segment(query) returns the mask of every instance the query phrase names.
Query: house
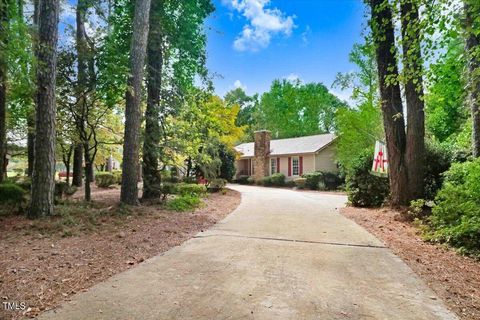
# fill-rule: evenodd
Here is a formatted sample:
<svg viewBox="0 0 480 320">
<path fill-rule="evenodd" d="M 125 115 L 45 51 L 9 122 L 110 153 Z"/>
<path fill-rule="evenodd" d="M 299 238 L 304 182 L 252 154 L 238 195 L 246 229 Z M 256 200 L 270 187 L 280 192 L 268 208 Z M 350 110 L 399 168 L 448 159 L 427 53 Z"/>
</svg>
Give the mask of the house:
<svg viewBox="0 0 480 320">
<path fill-rule="evenodd" d="M 304 174 L 316 171 L 322 171 L 337 172 L 338 168 L 335 161 L 335 146 L 336 136 L 333 134 L 324 134 L 293 138 L 271 140 L 271 134 L 268 130 L 255 131 L 255 141 L 241 144 L 235 147 L 236 150 L 240 155 L 236 162 L 236 177 L 245 176 L 252 176 L 255 180 L 259 180 L 274 173 L 283 173 L 286 177 L 288 181 Z"/>
</svg>

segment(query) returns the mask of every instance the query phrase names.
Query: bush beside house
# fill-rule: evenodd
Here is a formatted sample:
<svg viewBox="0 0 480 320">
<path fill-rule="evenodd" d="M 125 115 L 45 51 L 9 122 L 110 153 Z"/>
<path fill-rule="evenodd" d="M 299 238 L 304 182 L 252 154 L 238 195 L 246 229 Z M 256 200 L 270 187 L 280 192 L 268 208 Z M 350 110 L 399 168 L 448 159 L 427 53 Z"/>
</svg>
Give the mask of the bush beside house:
<svg viewBox="0 0 480 320">
<path fill-rule="evenodd" d="M 373 158 L 372 153 L 369 149 L 361 154 L 355 159 L 352 162 L 351 168 L 347 174 L 346 183 L 346 188 L 350 204 L 357 207 L 377 207 L 382 205 L 389 193 L 389 188 L 388 179 L 370 174 Z"/>
</svg>

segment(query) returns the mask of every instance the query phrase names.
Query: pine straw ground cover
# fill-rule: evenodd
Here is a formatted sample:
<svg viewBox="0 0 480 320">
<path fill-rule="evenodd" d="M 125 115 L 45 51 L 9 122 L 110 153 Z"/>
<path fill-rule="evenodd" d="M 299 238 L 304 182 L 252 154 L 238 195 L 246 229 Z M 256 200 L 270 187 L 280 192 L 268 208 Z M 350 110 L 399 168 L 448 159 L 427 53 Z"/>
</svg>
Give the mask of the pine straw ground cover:
<svg viewBox="0 0 480 320">
<path fill-rule="evenodd" d="M 429 243 L 422 240 L 419 230 L 409 222 L 399 221 L 397 212 L 387 209 L 365 209 L 349 207 L 341 209 L 342 214 L 368 230 L 386 244 L 393 252 L 404 260 L 416 274 L 420 276 L 424 281 L 446 304 L 452 310 L 462 319 L 480 319 L 480 262 L 471 258 L 459 255 L 453 250 L 440 245 Z"/>
<path fill-rule="evenodd" d="M 32 317 L 65 301 L 73 294 L 83 291 L 115 274 L 126 270 L 153 256 L 163 252 L 186 241 L 200 231 L 208 228 L 234 210 L 240 202 L 240 194 L 229 189 L 225 194 L 219 193 L 209 195 L 202 207 L 192 212 L 181 213 L 168 211 L 159 205 L 144 205 L 133 208 L 120 207 L 117 203 L 119 196 L 119 189 L 102 190 L 96 188 L 93 193 L 94 203 L 89 205 L 79 201 L 72 200 L 63 205 L 57 205 L 57 217 L 32 221 L 20 216 L 0 217 L 0 248 L 2 255 L 0 262 L 0 298 L 2 302 L 0 313 L 0 319 L 16 319 L 24 315 Z M 28 307 L 25 311 L 12 312 L 4 310 L 3 301 L 14 302 L 25 302 Z M 81 197 L 80 190 L 75 197 Z"/>
</svg>

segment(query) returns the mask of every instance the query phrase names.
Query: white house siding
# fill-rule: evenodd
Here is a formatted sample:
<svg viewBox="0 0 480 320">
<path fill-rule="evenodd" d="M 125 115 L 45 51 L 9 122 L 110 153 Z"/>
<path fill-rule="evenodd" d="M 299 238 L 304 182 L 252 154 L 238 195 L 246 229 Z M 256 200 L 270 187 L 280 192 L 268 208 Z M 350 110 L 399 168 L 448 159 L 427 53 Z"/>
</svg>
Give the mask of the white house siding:
<svg viewBox="0 0 480 320">
<path fill-rule="evenodd" d="M 315 170 L 317 171 L 321 171 L 338 172 L 338 170 L 337 166 L 335 162 L 335 148 L 336 148 L 334 144 L 332 144 L 321 150 L 317 155 L 316 153 L 315 162 Z"/>
</svg>

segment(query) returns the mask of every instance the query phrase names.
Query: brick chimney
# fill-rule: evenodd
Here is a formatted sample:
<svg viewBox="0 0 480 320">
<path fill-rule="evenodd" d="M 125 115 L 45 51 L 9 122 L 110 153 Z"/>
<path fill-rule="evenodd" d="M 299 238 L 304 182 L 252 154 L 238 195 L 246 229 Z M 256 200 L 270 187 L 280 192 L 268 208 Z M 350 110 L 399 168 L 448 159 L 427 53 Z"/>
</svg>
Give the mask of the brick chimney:
<svg viewBox="0 0 480 320">
<path fill-rule="evenodd" d="M 270 152 L 270 148 L 271 132 L 267 130 L 262 130 L 254 132 L 255 141 L 254 142 L 254 160 L 253 158 L 254 173 L 253 178 L 254 176 L 255 181 L 259 181 L 264 177 L 269 175 L 269 168 L 268 159 Z"/>
</svg>

